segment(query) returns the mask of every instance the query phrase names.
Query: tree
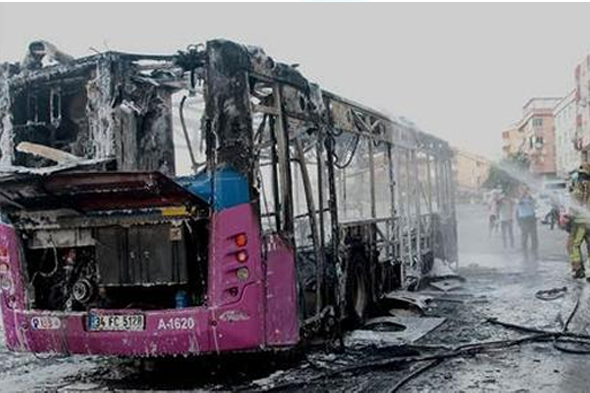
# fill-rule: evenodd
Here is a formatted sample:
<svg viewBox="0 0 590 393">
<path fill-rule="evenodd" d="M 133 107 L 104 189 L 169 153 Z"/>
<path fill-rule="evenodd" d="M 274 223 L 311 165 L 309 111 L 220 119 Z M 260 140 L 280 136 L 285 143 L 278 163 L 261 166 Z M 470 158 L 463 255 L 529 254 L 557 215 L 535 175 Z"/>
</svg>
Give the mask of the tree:
<svg viewBox="0 0 590 393">
<path fill-rule="evenodd" d="M 517 174 L 528 172 L 530 161 L 526 154 L 522 152 L 518 152 L 507 157 L 494 164 L 490 168 L 486 181 L 483 183 L 483 187 L 489 189 L 500 189 L 509 194 L 513 194 L 516 189 L 523 184 L 522 177 Z"/>
</svg>

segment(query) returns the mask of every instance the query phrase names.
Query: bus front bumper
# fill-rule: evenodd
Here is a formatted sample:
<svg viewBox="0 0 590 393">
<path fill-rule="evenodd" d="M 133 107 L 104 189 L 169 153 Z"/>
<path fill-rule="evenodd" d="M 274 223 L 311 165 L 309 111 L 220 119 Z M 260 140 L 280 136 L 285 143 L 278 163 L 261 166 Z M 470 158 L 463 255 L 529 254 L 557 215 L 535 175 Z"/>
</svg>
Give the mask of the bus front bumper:
<svg viewBox="0 0 590 393">
<path fill-rule="evenodd" d="M 264 334 L 260 316 L 250 314 L 246 311 L 230 307 L 214 309 L 197 307 L 193 308 L 153 311 L 100 310 L 104 316 L 142 313 L 145 322 L 143 329 L 134 331 L 93 331 L 88 326 L 89 313 L 71 313 L 38 311 L 4 310 L 5 334 L 8 348 L 15 351 L 43 353 L 99 355 L 150 357 L 182 355 L 195 355 L 240 350 L 258 349 L 264 345 Z"/>
</svg>

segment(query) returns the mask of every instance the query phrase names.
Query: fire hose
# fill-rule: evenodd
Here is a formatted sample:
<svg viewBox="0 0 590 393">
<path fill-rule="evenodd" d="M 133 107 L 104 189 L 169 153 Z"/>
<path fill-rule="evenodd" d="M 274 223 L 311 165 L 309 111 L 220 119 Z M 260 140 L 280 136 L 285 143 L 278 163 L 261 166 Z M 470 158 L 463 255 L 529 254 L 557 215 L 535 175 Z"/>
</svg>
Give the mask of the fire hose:
<svg viewBox="0 0 590 393">
<path fill-rule="evenodd" d="M 566 353 L 579 354 L 590 354 L 590 336 L 585 334 L 575 333 L 568 331 L 569 324 L 576 313 L 579 305 L 579 298 L 561 331 L 551 331 L 500 321 L 494 318 L 489 318 L 485 321 L 496 325 L 530 334 L 521 338 L 495 341 L 488 341 L 465 344 L 430 355 L 423 355 L 389 358 L 342 367 L 334 370 L 329 370 L 322 374 L 309 378 L 304 381 L 292 382 L 276 385 L 269 390 L 273 391 L 298 388 L 316 382 L 331 378 L 336 378 L 345 373 L 361 372 L 367 370 L 373 370 L 408 364 L 423 362 L 427 363 L 404 377 L 388 391 L 394 393 L 411 380 L 428 370 L 440 364 L 446 359 L 477 354 L 482 352 L 507 348 L 530 343 L 543 342 L 552 342 L 556 349 Z M 589 349 L 583 349 L 567 347 L 562 344 L 566 342 L 587 346 Z M 420 348 L 420 346 L 409 344 L 408 348 Z"/>
</svg>

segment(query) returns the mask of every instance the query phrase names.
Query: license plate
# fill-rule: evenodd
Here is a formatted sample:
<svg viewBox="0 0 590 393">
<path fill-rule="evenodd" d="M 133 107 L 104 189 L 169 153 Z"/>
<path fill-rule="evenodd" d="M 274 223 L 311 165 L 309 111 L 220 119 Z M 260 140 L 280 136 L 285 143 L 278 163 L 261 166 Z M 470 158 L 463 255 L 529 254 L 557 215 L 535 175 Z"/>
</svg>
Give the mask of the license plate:
<svg viewBox="0 0 590 393">
<path fill-rule="evenodd" d="M 36 316 L 31 318 L 31 325 L 33 330 L 56 330 L 61 328 L 61 321 L 59 318 L 52 316 Z"/>
<path fill-rule="evenodd" d="M 88 331 L 140 331 L 145 329 L 145 320 L 144 315 L 139 314 L 117 315 L 103 315 L 90 313 L 88 317 Z"/>
</svg>

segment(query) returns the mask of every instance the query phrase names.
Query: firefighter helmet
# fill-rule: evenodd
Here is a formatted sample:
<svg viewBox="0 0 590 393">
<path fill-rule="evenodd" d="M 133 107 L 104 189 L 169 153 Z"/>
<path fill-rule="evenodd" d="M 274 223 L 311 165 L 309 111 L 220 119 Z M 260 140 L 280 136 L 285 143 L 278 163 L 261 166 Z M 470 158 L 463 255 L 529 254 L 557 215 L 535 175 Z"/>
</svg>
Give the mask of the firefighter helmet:
<svg viewBox="0 0 590 393">
<path fill-rule="evenodd" d="M 580 165 L 578 171 L 579 174 L 584 174 L 590 176 L 590 164 L 588 163 L 584 163 Z"/>
</svg>

